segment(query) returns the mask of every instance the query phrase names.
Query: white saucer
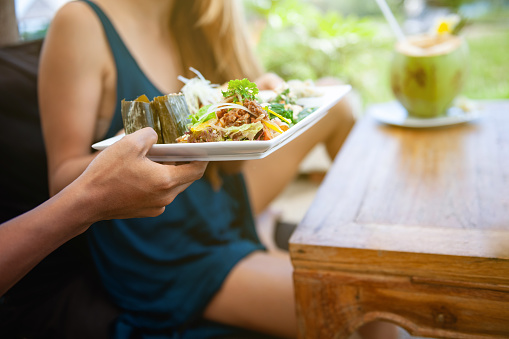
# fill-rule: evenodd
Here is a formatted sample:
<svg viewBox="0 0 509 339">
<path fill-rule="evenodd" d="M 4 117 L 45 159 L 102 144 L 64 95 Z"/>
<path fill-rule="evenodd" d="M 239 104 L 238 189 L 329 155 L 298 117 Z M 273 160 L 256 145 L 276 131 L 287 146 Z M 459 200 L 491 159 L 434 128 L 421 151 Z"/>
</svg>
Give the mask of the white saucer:
<svg viewBox="0 0 509 339">
<path fill-rule="evenodd" d="M 481 116 L 480 110 L 474 108 L 467 111 L 457 106 L 453 106 L 449 108 L 445 116 L 434 118 L 421 118 L 409 117 L 405 108 L 398 101 L 392 101 L 386 103 L 376 104 L 369 107 L 367 113 L 369 114 L 379 121 L 387 124 L 405 127 L 416 128 L 426 128 L 444 126 L 453 125 L 468 122 L 477 119 Z"/>
</svg>

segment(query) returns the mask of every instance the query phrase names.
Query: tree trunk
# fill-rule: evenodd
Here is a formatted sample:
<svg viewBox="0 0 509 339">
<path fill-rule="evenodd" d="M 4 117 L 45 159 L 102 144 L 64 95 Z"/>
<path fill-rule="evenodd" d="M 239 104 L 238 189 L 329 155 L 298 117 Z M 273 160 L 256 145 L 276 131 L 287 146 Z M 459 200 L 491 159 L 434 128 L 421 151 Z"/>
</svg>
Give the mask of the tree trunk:
<svg viewBox="0 0 509 339">
<path fill-rule="evenodd" d="M 14 0 L 0 0 L 0 46 L 8 45 L 13 44 L 19 42 L 19 34 L 16 17 Z"/>
</svg>

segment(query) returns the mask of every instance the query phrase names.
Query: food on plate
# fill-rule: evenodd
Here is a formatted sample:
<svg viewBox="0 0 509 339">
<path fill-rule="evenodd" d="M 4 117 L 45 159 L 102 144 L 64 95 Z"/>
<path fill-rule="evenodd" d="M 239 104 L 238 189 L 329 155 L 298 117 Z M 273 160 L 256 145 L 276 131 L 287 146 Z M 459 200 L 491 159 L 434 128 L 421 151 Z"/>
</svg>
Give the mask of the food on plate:
<svg viewBox="0 0 509 339">
<path fill-rule="evenodd" d="M 151 101 L 144 94 L 132 101 L 121 100 L 121 109 L 125 132 L 129 134 L 145 127 L 152 127 L 158 135 L 158 139 L 157 143 L 175 143 L 177 138 L 185 133 L 187 129 L 189 112 L 185 98 L 183 94 L 170 94 L 162 96 L 156 97 Z"/>
<path fill-rule="evenodd" d="M 197 142 L 255 140 L 268 140 L 273 138 L 276 133 L 280 134 L 289 128 L 289 124 L 280 120 L 270 119 L 268 111 L 257 102 L 256 97 L 258 93 L 258 89 L 255 84 L 246 79 L 240 80 L 231 80 L 226 91 L 222 91 L 223 99 L 218 103 L 202 106 L 198 112 L 191 117 L 193 122 L 189 127 L 189 131 L 177 140 L 179 142 L 185 142 L 192 143 Z"/>
<path fill-rule="evenodd" d="M 149 126 L 154 128 L 158 134 L 158 143 L 199 143 L 203 142 L 271 140 L 284 132 L 316 110 L 313 106 L 305 108 L 296 101 L 302 97 L 321 95 L 310 82 L 289 82 L 276 91 L 261 99 L 257 85 L 247 79 L 238 79 L 230 80 L 225 90 L 207 80 L 196 70 L 191 68 L 197 77 L 190 79 L 179 76 L 184 85 L 179 94 L 170 94 L 155 98 L 150 102 L 146 96 L 141 96 L 133 101 L 122 100 L 122 114 L 126 133 L 131 133 L 141 128 Z"/>
<path fill-rule="evenodd" d="M 176 140 L 179 142 L 188 143 L 222 141 L 260 140 L 270 140 L 286 131 L 317 108 L 304 108 L 296 103 L 297 96 L 290 96 L 290 88 L 281 88 L 281 92 L 275 92 L 270 101 L 263 102 L 258 98 L 259 91 L 256 85 L 247 79 L 229 80 L 227 89 L 221 92 L 223 98 L 216 104 L 207 104 L 198 98 L 186 98 L 194 102 L 199 102 L 200 109 L 190 117 L 192 122 L 187 133 Z M 187 82 L 181 91 L 189 93 L 213 92 L 218 87 L 213 87 L 208 83 L 204 83 L 204 78 L 199 75 L 194 82 Z M 199 85 L 200 91 L 191 88 Z"/>
<path fill-rule="evenodd" d="M 164 143 L 161 134 L 161 127 L 159 118 L 146 95 L 142 95 L 132 101 L 121 100 L 121 110 L 125 133 L 129 134 L 146 127 L 152 127 L 158 134 L 158 143 Z"/>
<path fill-rule="evenodd" d="M 288 97 L 295 101 L 302 98 L 323 96 L 323 89 L 316 86 L 312 80 L 305 80 L 305 81 L 294 79 L 295 80 L 290 80 L 281 84 L 278 88 L 274 90 L 274 96 L 280 93 L 285 92 Z"/>
<path fill-rule="evenodd" d="M 175 143 L 177 138 L 184 134 L 186 132 L 188 123 L 188 118 L 190 114 L 188 108 L 184 95 L 180 93 L 181 94 L 170 94 L 154 98 L 151 104 L 152 104 L 159 117 L 161 125 L 161 132 L 163 143 Z"/>
<path fill-rule="evenodd" d="M 185 96 L 188 107 L 191 114 L 196 114 L 201 107 L 207 105 L 219 102 L 221 100 L 222 96 L 218 85 L 213 84 L 208 80 L 206 80 L 200 72 L 191 67 L 190 70 L 197 75 L 195 78 L 188 79 L 182 76 L 178 76 L 178 79 L 185 84 L 181 91 Z"/>
<path fill-rule="evenodd" d="M 291 118 L 294 124 L 300 121 L 315 111 L 316 107 L 305 107 L 302 105 L 297 103 L 298 100 L 310 97 L 318 97 L 323 95 L 323 91 L 317 89 L 317 88 L 311 80 L 304 81 L 296 80 L 291 80 L 284 83 L 271 94 L 266 97 L 266 101 L 270 102 L 270 106 L 272 110 L 290 118 Z"/>
</svg>

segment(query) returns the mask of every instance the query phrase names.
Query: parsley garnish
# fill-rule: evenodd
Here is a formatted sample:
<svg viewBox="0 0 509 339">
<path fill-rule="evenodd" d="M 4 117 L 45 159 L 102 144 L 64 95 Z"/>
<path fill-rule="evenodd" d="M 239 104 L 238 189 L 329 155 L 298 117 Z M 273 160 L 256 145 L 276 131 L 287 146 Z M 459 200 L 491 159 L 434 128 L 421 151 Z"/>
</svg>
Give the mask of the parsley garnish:
<svg viewBox="0 0 509 339">
<path fill-rule="evenodd" d="M 228 97 L 240 95 L 242 100 L 248 99 L 249 100 L 256 100 L 256 96 L 259 91 L 256 85 L 248 80 L 245 78 L 241 80 L 237 79 L 238 80 L 229 80 L 228 87 L 227 91 L 222 91 L 223 96 L 226 98 Z"/>
</svg>

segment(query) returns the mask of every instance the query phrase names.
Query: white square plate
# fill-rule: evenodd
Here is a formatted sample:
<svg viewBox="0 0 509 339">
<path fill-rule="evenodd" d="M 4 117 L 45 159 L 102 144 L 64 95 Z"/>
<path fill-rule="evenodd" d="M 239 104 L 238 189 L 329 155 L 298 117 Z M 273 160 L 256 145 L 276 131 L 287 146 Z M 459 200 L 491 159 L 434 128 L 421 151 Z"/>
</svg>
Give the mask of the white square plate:
<svg viewBox="0 0 509 339">
<path fill-rule="evenodd" d="M 147 154 L 148 158 L 154 161 L 166 161 L 170 162 L 181 161 L 222 161 L 245 160 L 260 159 L 265 157 L 297 137 L 317 122 L 327 113 L 329 109 L 345 96 L 351 89 L 351 85 L 334 86 L 320 87 L 319 89 L 323 92 L 323 96 L 303 98 L 297 102 L 305 107 L 318 107 L 317 110 L 296 124 L 287 131 L 271 140 L 265 141 L 230 141 L 195 143 L 154 144 Z M 125 135 L 119 135 L 91 145 L 95 150 L 103 150 L 122 138 Z"/>
</svg>

